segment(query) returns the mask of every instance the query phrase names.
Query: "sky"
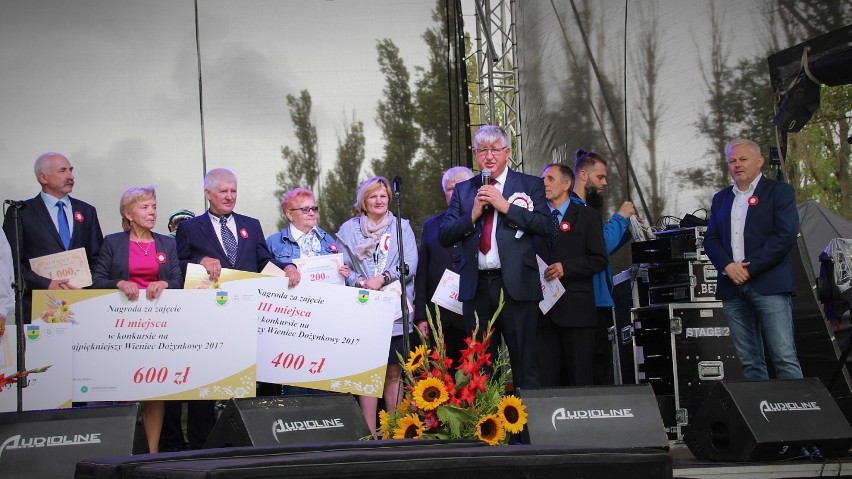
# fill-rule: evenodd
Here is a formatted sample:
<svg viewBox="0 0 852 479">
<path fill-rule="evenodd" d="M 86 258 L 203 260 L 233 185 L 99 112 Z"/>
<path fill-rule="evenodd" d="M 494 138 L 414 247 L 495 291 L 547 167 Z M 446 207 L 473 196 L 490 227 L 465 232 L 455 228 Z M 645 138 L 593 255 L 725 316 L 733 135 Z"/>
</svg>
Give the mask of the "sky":
<svg viewBox="0 0 852 479">
<path fill-rule="evenodd" d="M 32 170 L 34 160 L 45 151 L 58 151 L 68 156 L 75 168 L 76 185 L 72 195 L 97 206 L 104 233 L 119 231 L 118 203 L 122 191 L 130 186 L 156 186 L 160 217 L 156 230 L 165 232 L 168 215 L 177 208 L 203 211 L 202 180 L 204 169 L 195 33 L 194 5 L 191 0 L 122 0 L 28 1 L 0 0 L 0 156 L 5 174 L 0 177 L 0 196 L 4 198 L 31 198 L 40 190 Z M 266 0 L 199 0 L 199 26 L 204 118 L 204 147 L 207 169 L 226 166 L 239 176 L 237 211 L 260 219 L 266 235 L 274 233 L 278 216 L 275 174 L 286 166 L 279 156 L 283 146 L 297 147 L 285 97 L 306 89 L 312 94 L 322 170 L 330 169 L 334 163 L 338 137 L 343 134 L 344 118 L 365 122 L 367 160 L 381 155 L 383 139 L 374 119 L 384 82 L 376 60 L 376 40 L 390 37 L 399 48 L 408 68 L 426 64 L 426 48 L 420 35 L 432 25 L 433 0 Z"/>
<path fill-rule="evenodd" d="M 421 35 L 434 24 L 430 16 L 436 0 L 198 0 L 203 110 L 203 139 L 193 0 L 0 0 L 0 165 L 0 198 L 31 198 L 40 190 L 32 172 L 33 161 L 42 153 L 53 150 L 67 155 L 75 167 L 77 184 L 72 195 L 97 206 L 104 233 L 119 231 L 118 203 L 122 191 L 130 186 L 156 186 L 161 217 L 155 230 L 165 232 L 168 215 L 177 208 L 203 211 L 202 177 L 205 170 L 226 166 L 239 177 L 239 198 L 236 211 L 259 219 L 266 235 L 274 233 L 279 218 L 275 174 L 286 167 L 280 156 L 282 146 L 297 148 L 285 96 L 306 89 L 312 94 L 322 173 L 334 166 L 338 138 L 343 134 L 345 121 L 364 121 L 366 141 L 366 162 L 381 156 L 384 140 L 374 118 L 385 81 L 376 63 L 376 40 L 392 38 L 415 81 L 415 66 L 427 66 L 427 50 Z M 660 156 L 668 170 L 705 164 L 707 144 L 692 126 L 706 99 L 699 64 L 702 47 L 708 44 L 707 2 L 700 0 L 656 0 L 665 59 L 663 92 L 666 114 L 660 126 Z M 761 37 L 758 0 L 717 3 L 726 9 L 726 34 L 731 41 L 732 60 L 759 52 Z M 676 184 L 669 175 L 666 186 L 671 215 L 692 212 L 713 194 Z M 622 43 L 624 1 L 607 0 L 596 5 L 605 12 L 605 28 L 615 46 Z M 598 60 L 604 69 L 617 69 L 622 61 L 620 48 Z M 543 54 L 553 58 L 551 69 L 565 69 L 555 60 L 566 56 L 557 42 Z M 634 135 L 634 166 L 640 169 L 646 156 Z M 463 1 L 466 29 L 475 29 L 470 0 Z M 641 22 L 631 13 L 627 41 L 634 41 Z M 636 96 L 635 80 L 628 76 L 628 102 Z M 627 3 L 633 13 L 651 0 Z M 547 142 L 565 143 L 557 130 Z M 638 119 L 631 114 L 629 127 L 635 134 Z M 568 18 L 567 29 L 577 29 Z"/>
</svg>

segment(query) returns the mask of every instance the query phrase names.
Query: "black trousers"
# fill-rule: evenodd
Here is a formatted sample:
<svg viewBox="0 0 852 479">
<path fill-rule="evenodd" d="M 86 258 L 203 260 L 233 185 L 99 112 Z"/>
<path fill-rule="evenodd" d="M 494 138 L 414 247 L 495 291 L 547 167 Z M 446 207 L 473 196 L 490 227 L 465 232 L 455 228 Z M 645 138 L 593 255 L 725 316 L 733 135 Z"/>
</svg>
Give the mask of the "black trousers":
<svg viewBox="0 0 852 479">
<path fill-rule="evenodd" d="M 539 324 L 538 331 L 538 363 L 540 371 L 540 387 L 586 386 L 594 384 L 595 338 L 597 327 L 568 327 L 560 326 L 548 320 Z"/>
<path fill-rule="evenodd" d="M 496 330 L 492 337 L 488 352 L 492 354 L 492 360 L 496 359 L 501 334 L 509 352 L 514 387 L 530 389 L 539 387 L 536 350 L 536 342 L 538 310 L 538 301 L 516 301 L 504 292 L 504 306 L 495 324 Z M 475 311 L 479 316 L 479 338 L 484 335 L 488 322 L 498 308 L 501 291 L 503 291 L 503 280 L 501 274 L 479 274 L 476 293 L 474 300 L 463 302 L 463 308 L 465 327 L 472 332 L 476 324 Z"/>
</svg>

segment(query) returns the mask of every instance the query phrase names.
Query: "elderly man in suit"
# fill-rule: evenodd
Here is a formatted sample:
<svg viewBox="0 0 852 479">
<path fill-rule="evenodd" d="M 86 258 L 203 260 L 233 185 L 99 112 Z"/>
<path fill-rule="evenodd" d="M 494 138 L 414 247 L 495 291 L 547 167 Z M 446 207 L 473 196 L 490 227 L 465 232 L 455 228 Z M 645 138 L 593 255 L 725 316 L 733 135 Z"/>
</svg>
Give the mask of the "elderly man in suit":
<svg viewBox="0 0 852 479">
<path fill-rule="evenodd" d="M 290 288 L 294 287 L 300 280 L 298 269 L 292 263 L 283 264 L 273 258 L 267 247 L 260 223 L 257 219 L 234 213 L 237 196 L 237 179 L 235 174 L 228 169 L 220 168 L 209 171 L 204 177 L 204 192 L 210 206 L 207 212 L 181 222 L 176 235 L 178 255 L 185 276 L 187 263 L 197 263 L 202 265 L 212 280 L 217 280 L 223 268 L 259 273 L 270 261 L 286 271 Z M 190 449 L 196 449 L 201 447 L 212 429 L 215 419 L 212 401 L 192 401 L 188 408 L 187 433 Z M 258 383 L 258 396 L 280 394 L 280 387 L 270 384 Z"/>
<path fill-rule="evenodd" d="M 184 274 L 188 263 L 197 263 L 203 266 L 212 280 L 217 280 L 223 268 L 259 273 L 270 261 L 286 271 L 289 281 L 289 286 L 294 287 L 299 281 L 300 275 L 294 264 L 277 262 L 269 252 L 261 226 L 257 219 L 234 213 L 237 197 L 237 177 L 228 169 L 220 168 L 209 171 L 204 179 L 204 192 L 210 206 L 207 213 L 185 220 L 181 223 L 176 235 L 179 256 Z"/>
<path fill-rule="evenodd" d="M 449 248 L 442 247 L 437 240 L 441 222 L 446 213 L 445 211 L 426 220 L 423 225 L 415 281 L 414 312 L 414 321 L 427 337 L 429 332 L 424 325 L 427 319 L 427 310 L 435 320 L 439 309 L 447 358 L 454 359 L 454 366 L 458 364 L 467 334 L 462 316 L 430 302 L 446 270 L 458 273 L 462 255 L 461 243 L 457 243 Z M 456 183 L 468 180 L 473 177 L 473 173 L 469 168 L 458 166 L 447 170 L 442 177 L 442 186 L 448 206 L 449 206 Z"/>
<path fill-rule="evenodd" d="M 569 197 L 574 179 L 572 168 L 562 164 L 545 165 L 542 173 L 547 201 L 551 212 L 552 232 L 549 238 L 536 237 L 536 252 L 548 266 L 543 274 L 547 280 L 559 279 L 566 291 L 547 313 L 540 316 L 538 334 L 538 361 L 540 373 L 540 386 L 545 387 L 592 385 L 594 381 L 595 340 L 597 319 L 593 278 L 607 267 L 608 257 L 601 226 L 602 218 L 597 209 L 584 207 L 572 201 Z"/>
<path fill-rule="evenodd" d="M 718 271 L 716 298 L 722 300 L 724 313 L 730 326 L 732 338 L 742 365 L 744 378 L 750 380 L 768 380 L 764 346 L 768 350 L 778 379 L 802 378 L 802 373 L 794 343 L 791 297 L 795 289 L 790 251 L 795 247 L 799 226 L 794 190 L 790 185 L 767 178 L 760 171 L 765 161 L 756 142 L 744 139 L 735 139 L 726 146 L 727 167 L 735 185 L 720 191 L 714 196 L 704 246 L 708 256 Z"/>
<path fill-rule="evenodd" d="M 42 155 L 35 161 L 34 172 L 42 191 L 32 199 L 26 200 L 25 207 L 18 210 L 19 226 L 14 222 L 12 208 L 8 209 L 5 217 L 4 228 L 13 253 L 13 258 L 20 266 L 28 292 L 37 289 L 75 289 L 67 279 L 56 279 L 40 276 L 31 270 L 29 259 L 84 247 L 90 268 L 94 267 L 103 241 L 103 237 L 96 210 L 93 206 L 70 196 L 75 183 L 73 167 L 64 155 L 50 152 Z M 23 308 L 24 322 L 29 323 L 31 319 L 31 294 L 25 294 Z"/>
<path fill-rule="evenodd" d="M 461 261 L 459 299 L 462 303 L 466 329 L 473 330 L 476 324 L 474 312 L 478 313 L 480 334 L 484 333 L 486 324 L 497 309 L 501 291 L 505 291 L 505 305 L 496 323 L 497 332 L 490 347 L 492 354 L 496 353 L 496 339 L 501 333 L 509 351 L 514 387 L 533 388 L 538 386 L 536 362 L 536 327 L 539 302 L 543 299 L 533 240 L 533 236 L 550 236 L 550 219 L 541 178 L 513 171 L 507 167 L 510 151 L 508 135 L 500 126 L 485 125 L 476 132 L 474 140 L 476 160 L 481 171 L 488 170 L 491 181 L 485 185 L 481 175 L 457 184 L 439 231 L 439 241 L 445 248 L 461 241 L 463 254 Z"/>
</svg>

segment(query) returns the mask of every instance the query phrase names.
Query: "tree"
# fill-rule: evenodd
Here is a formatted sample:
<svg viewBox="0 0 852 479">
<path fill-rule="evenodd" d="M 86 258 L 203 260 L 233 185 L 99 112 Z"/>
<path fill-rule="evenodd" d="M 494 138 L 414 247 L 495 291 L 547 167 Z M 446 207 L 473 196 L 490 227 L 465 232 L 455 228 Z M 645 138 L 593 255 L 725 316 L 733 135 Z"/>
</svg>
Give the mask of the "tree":
<svg viewBox="0 0 852 479">
<path fill-rule="evenodd" d="M 723 166 L 726 162 L 724 147 L 732 137 L 732 124 L 730 114 L 741 110 L 732 98 L 738 92 L 733 92 L 727 81 L 732 75 L 732 70 L 728 65 L 731 53 L 730 48 L 724 40 L 729 36 L 729 32 L 723 30 L 725 15 L 724 11 L 717 11 L 715 3 L 709 2 L 709 16 L 711 31 L 709 58 L 704 58 L 701 52 L 707 49 L 695 42 L 699 63 L 708 96 L 707 111 L 700 112 L 695 125 L 701 135 L 707 137 L 711 145 L 707 151 L 705 166 L 688 170 L 679 170 L 676 174 L 686 181 L 700 188 L 718 189 L 728 184 L 726 172 Z"/>
<path fill-rule="evenodd" d="M 317 152 L 317 134 L 315 125 L 311 121 L 311 113 L 312 101 L 308 90 L 302 90 L 299 99 L 288 93 L 287 98 L 287 103 L 290 109 L 290 116 L 293 123 L 298 144 L 298 150 L 293 150 L 288 146 L 284 146 L 281 151 L 281 155 L 286 165 L 286 170 L 279 171 L 276 175 L 276 181 L 279 187 L 274 194 L 279 203 L 284 194 L 290 189 L 300 186 L 315 190 L 319 174 L 319 160 Z M 286 223 L 282 211 L 278 224 L 279 229 L 283 228 Z"/>
<path fill-rule="evenodd" d="M 835 1 L 811 2 L 800 0 L 767 0 L 763 5 L 762 17 L 766 23 L 765 52 L 750 58 L 740 58 L 733 68 L 728 66 L 728 52 L 720 36 L 716 13 L 711 6 L 713 37 L 709 71 L 702 68 L 710 92 L 708 100 L 709 112 L 700 116 L 696 126 L 714 144 L 710 151 L 724 160 L 724 145 L 733 137 L 751 138 L 764 147 L 764 156 L 769 145 L 777 145 L 775 128 L 770 120 L 774 114 L 773 92 L 770 84 L 766 57 L 772 53 L 852 22 L 852 3 Z M 845 141 L 850 133 L 849 106 L 852 87 L 823 88 L 820 109 L 801 132 L 787 134 L 786 170 L 790 184 L 796 189 L 797 200 L 817 199 L 824 205 L 847 217 L 852 217 L 850 210 L 850 148 Z M 715 186 L 720 188 L 729 184 L 725 168 L 714 162 L 711 166 L 687 174 L 696 186 L 712 186 L 714 181 L 705 181 L 715 175 Z"/>
<path fill-rule="evenodd" d="M 403 205 L 404 210 L 410 212 L 410 218 L 415 231 L 419 231 L 425 219 L 446 209 L 446 201 L 440 186 L 443 171 L 450 167 L 454 155 L 451 134 L 452 126 L 451 122 L 450 95 L 461 95 L 450 85 L 448 66 L 448 38 L 446 9 L 444 0 L 438 0 L 431 16 L 437 25 L 425 31 L 422 36 L 429 50 L 428 68 L 415 67 L 418 77 L 415 82 L 414 107 L 414 117 L 422 132 L 420 155 L 413 168 L 413 177 L 417 181 L 409 181 L 407 191 L 411 191 L 416 202 L 410 201 Z M 456 138 L 464 138 L 466 128 L 462 124 L 455 132 Z M 464 151 L 456 151 L 455 156 L 460 157 L 464 156 Z M 457 142 L 458 145 L 464 146 L 464 142 Z"/>
<path fill-rule="evenodd" d="M 398 47 L 389 38 L 377 41 L 378 64 L 385 77 L 384 98 L 378 102 L 376 122 L 382 130 L 385 142 L 383 159 L 373 159 L 371 167 L 375 175 L 389 177 L 396 175 L 406 178 L 410 177 L 412 163 L 419 146 L 420 130 L 415 126 L 414 115 L 414 107 L 409 82 L 410 75 L 399 53 Z"/>
<path fill-rule="evenodd" d="M 659 76 L 664 60 L 660 51 L 661 32 L 657 18 L 656 10 L 651 3 L 647 12 L 642 11 L 640 15 L 640 23 L 643 27 L 639 41 L 639 53 L 634 60 L 636 73 L 635 78 L 639 88 L 639 104 L 638 113 L 645 129 L 639 133 L 640 138 L 648 152 L 648 163 L 646 170 L 651 185 L 649 199 L 650 216 L 649 220 L 662 217 L 666 206 L 666 201 L 663 192 L 663 176 L 660 169 L 666 170 L 665 165 L 658 165 L 657 148 L 657 139 L 659 122 L 665 110 L 663 100 L 658 96 L 659 82 Z"/>
<path fill-rule="evenodd" d="M 358 188 L 361 182 L 360 170 L 365 158 L 365 139 L 363 127 L 363 122 L 355 120 L 355 116 L 353 111 L 351 123 L 344 118 L 344 137 L 338 136 L 337 158 L 334 168 L 327 173 L 320 201 L 323 222 L 330 232 L 336 232 L 343 223 L 354 215 L 354 211 L 352 206 Z"/>
</svg>

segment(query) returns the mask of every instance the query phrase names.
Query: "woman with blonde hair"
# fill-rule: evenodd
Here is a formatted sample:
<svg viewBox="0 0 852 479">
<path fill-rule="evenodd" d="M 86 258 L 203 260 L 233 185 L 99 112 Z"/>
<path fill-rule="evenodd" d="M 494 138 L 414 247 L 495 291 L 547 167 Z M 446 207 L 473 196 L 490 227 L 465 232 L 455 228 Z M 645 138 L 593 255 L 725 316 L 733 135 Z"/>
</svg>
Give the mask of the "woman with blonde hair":
<svg viewBox="0 0 852 479">
<path fill-rule="evenodd" d="M 337 234 L 338 240 L 347 247 L 343 249 L 346 264 L 351 267 L 347 285 L 365 289 L 379 290 L 397 280 L 401 281 L 408 298 L 413 298 L 414 279 L 418 258 L 416 240 L 408 220 L 403 219 L 401 223 L 404 257 L 404 261 L 407 266 L 407 275 L 399 271 L 399 246 L 397 240 L 397 219 L 388 209 L 391 197 L 391 186 L 385 177 L 374 177 L 364 181 L 358 190 L 354 207 L 360 214 L 344 223 Z M 401 398 L 401 376 L 402 370 L 397 353 L 406 358 L 408 353 L 403 350 L 403 329 L 402 318 L 397 318 L 394 323 L 384 386 L 385 409 L 390 412 L 395 410 Z M 376 431 L 377 398 L 360 396 L 359 403 L 368 425 L 372 431 Z M 410 323 L 404 332 L 410 335 L 412 331 Z M 408 344 L 417 344 L 414 339 Z"/>
<path fill-rule="evenodd" d="M 93 289 L 118 289 L 131 301 L 136 301 L 142 291 L 148 300 L 157 299 L 165 288 L 181 288 L 183 283 L 175 240 L 170 236 L 159 234 L 152 231 L 157 219 L 156 193 L 153 187 L 128 188 L 122 195 L 119 208 L 124 231 L 106 236 L 93 271 Z M 165 407 L 164 401 L 143 401 L 143 419 L 150 453 L 158 452 Z"/>
</svg>

